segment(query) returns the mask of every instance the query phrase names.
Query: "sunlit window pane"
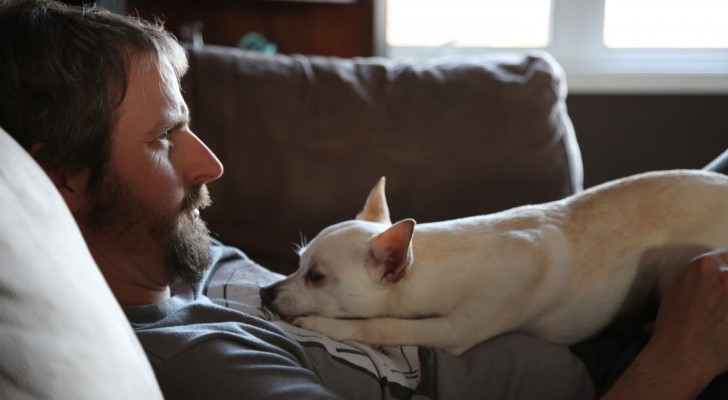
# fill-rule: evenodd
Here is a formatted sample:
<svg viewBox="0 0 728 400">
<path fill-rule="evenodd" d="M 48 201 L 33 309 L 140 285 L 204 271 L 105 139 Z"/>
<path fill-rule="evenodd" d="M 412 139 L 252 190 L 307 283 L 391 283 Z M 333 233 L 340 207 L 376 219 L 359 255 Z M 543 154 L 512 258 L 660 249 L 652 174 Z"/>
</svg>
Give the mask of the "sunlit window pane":
<svg viewBox="0 0 728 400">
<path fill-rule="evenodd" d="M 438 46 L 449 45 L 467 47 L 544 47 L 548 44 L 549 35 L 551 0 L 387 0 L 387 45 L 392 46 Z"/>
<path fill-rule="evenodd" d="M 728 0 L 606 0 L 604 38 L 605 43 L 609 48 L 728 48 Z"/>
</svg>

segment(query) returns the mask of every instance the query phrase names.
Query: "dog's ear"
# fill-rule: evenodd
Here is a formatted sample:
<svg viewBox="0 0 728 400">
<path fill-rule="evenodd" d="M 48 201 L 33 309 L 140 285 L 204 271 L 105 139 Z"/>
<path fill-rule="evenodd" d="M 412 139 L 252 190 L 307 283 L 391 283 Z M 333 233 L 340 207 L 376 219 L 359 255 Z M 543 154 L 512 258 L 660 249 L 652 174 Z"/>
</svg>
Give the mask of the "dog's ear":
<svg viewBox="0 0 728 400">
<path fill-rule="evenodd" d="M 385 177 L 382 176 L 370 193 L 363 209 L 356 217 L 357 220 L 361 220 L 391 225 L 390 217 L 384 189 L 385 187 Z"/>
<path fill-rule="evenodd" d="M 383 232 L 372 239 L 372 250 L 375 258 L 379 265 L 383 265 L 382 280 L 392 283 L 396 283 L 406 275 L 407 271 L 413 262 L 412 239 L 416 222 L 412 219 L 406 219 L 396 223 Z"/>
</svg>

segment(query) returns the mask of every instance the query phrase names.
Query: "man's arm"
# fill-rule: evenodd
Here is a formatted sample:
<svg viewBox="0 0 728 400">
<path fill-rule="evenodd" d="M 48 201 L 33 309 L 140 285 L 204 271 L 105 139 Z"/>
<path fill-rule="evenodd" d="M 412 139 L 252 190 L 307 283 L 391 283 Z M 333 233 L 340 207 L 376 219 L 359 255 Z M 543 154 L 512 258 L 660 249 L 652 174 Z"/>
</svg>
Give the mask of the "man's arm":
<svg viewBox="0 0 728 400">
<path fill-rule="evenodd" d="M 666 288 L 657 318 L 654 334 L 649 342 L 622 376 L 601 400 L 621 400 L 655 398 L 666 400 L 678 400 L 695 398 L 716 376 L 728 370 L 728 248 L 697 257 L 685 269 L 680 276 Z"/>
</svg>

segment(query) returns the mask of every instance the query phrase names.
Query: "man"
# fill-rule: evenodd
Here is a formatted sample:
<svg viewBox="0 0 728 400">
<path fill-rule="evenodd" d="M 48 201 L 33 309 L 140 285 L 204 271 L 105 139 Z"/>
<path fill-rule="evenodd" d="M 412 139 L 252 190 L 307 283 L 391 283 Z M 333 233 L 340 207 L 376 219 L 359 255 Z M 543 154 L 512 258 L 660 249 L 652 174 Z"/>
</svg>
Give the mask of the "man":
<svg viewBox="0 0 728 400">
<path fill-rule="evenodd" d="M 459 359 L 441 354 L 415 393 L 393 393 L 357 370 L 332 359 L 312 354 L 270 323 L 214 304 L 199 292 L 209 264 L 223 258 L 244 257 L 239 251 L 214 244 L 212 249 L 198 210 L 210 204 L 205 184 L 220 177 L 224 169 L 215 156 L 189 129 L 189 112 L 178 88 L 187 65 L 183 49 L 159 26 L 93 9 L 70 8 L 48 0 L 5 0 L 0 7 L 0 124 L 32 153 L 56 185 L 76 219 L 97 264 L 116 297 L 123 306 L 151 362 L 166 398 L 249 398 L 330 399 L 339 398 L 523 398 L 588 399 L 594 394 L 581 363 L 565 349 L 524 335 L 505 335 L 475 347 Z M 653 339 L 614 387 L 610 398 L 643 398 L 665 389 L 665 398 L 685 399 L 699 392 L 716 375 L 728 369 L 728 327 L 721 318 L 723 306 L 728 310 L 728 280 L 718 267 L 728 264 L 727 252 L 703 256 L 686 270 L 666 298 Z M 700 307 L 709 298 L 711 307 Z"/>
</svg>

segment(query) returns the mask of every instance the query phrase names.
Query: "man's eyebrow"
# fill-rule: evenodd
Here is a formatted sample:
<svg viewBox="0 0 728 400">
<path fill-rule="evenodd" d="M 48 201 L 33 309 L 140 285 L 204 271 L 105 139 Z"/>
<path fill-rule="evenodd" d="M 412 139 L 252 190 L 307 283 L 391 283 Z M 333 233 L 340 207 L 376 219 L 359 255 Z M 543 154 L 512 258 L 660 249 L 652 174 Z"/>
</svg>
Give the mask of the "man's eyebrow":
<svg viewBox="0 0 728 400">
<path fill-rule="evenodd" d="M 168 116 L 158 123 L 154 125 L 154 127 L 150 133 L 154 134 L 158 134 L 164 132 L 172 130 L 176 130 L 190 124 L 191 121 L 189 115 L 179 114 L 171 115 Z"/>
</svg>

